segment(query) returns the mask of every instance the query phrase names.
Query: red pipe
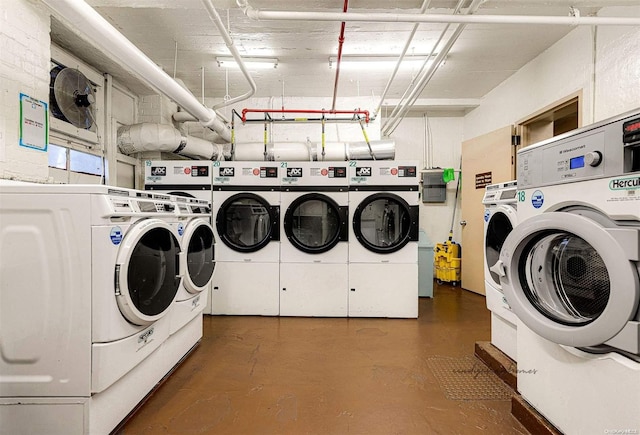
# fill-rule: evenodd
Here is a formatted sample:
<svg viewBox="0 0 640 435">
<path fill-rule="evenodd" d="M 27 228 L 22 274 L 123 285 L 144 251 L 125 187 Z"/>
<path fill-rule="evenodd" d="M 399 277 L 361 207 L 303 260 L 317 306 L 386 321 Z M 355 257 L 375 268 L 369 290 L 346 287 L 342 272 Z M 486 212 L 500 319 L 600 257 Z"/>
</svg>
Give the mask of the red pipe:
<svg viewBox="0 0 640 435">
<path fill-rule="evenodd" d="M 344 41 L 344 36 L 346 23 L 343 21 L 341 24 L 341 29 L 339 37 L 339 41 L 338 52 L 336 63 L 336 74 L 335 78 L 333 99 L 332 106 L 332 110 L 334 110 L 336 105 L 337 92 L 338 86 L 341 59 L 342 55 L 342 49 Z M 347 12 L 349 0 L 344 0 L 343 12 L 345 13 Z"/>
<path fill-rule="evenodd" d="M 355 115 L 360 114 L 365 116 L 365 122 L 369 124 L 370 118 L 369 110 L 306 110 L 284 109 L 250 109 L 246 108 L 242 110 L 242 121 L 245 122 L 247 113 L 301 113 L 324 114 L 353 114 Z"/>
</svg>

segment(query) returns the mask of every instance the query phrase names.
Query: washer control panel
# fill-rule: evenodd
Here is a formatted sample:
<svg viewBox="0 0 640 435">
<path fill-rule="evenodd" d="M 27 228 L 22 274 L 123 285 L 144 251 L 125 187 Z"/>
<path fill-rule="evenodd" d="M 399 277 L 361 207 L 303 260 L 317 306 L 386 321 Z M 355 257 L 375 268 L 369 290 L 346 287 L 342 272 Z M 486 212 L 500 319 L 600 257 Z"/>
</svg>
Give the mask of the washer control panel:
<svg viewBox="0 0 640 435">
<path fill-rule="evenodd" d="M 634 156 L 628 149 L 630 145 L 626 140 L 624 125 L 629 124 L 629 119 L 637 119 L 640 115 L 636 112 L 601 122 L 522 149 L 518 154 L 517 170 L 518 188 L 523 189 L 532 187 L 573 182 L 599 178 L 617 176 L 631 171 L 634 165 L 627 161 Z"/>
</svg>

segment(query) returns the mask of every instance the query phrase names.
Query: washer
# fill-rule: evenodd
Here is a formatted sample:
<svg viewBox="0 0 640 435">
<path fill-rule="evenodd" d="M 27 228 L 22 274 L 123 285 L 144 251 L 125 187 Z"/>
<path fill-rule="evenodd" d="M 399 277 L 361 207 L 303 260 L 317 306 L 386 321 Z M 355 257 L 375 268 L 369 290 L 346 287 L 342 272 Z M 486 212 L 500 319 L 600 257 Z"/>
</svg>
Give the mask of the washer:
<svg viewBox="0 0 640 435">
<path fill-rule="evenodd" d="M 152 366 L 143 377 L 147 382 L 137 380 L 138 367 L 153 356 L 169 335 L 169 313 L 180 284 L 181 246 L 173 224 L 178 220 L 175 203 L 154 197 L 149 193 L 113 187 L 93 185 L 46 185 L 0 181 L 0 272 L 4 284 L 0 296 L 2 340 L 0 415 L 4 428 L 17 427 L 22 429 L 45 424 L 53 433 L 62 423 L 66 432 L 106 433 L 113 429 L 167 372 Z M 29 403 L 23 407 L 16 407 L 16 403 Z"/>
<path fill-rule="evenodd" d="M 517 361 L 516 330 L 516 318 L 503 294 L 499 276 L 489 268 L 499 260 L 499 255 L 505 240 L 517 223 L 517 201 L 516 197 L 517 189 L 517 180 L 503 183 L 493 184 L 486 187 L 483 203 L 485 207 L 484 218 L 484 264 L 485 290 L 487 307 L 491 312 L 491 343 L 515 361 Z"/>
<path fill-rule="evenodd" d="M 213 162 L 180 160 L 174 161 L 149 161 L 145 162 L 145 190 L 166 193 L 173 196 L 173 200 L 177 202 L 179 215 L 178 232 L 182 239 L 185 270 L 183 280 L 177 295 L 171 314 L 170 335 L 172 335 L 194 318 L 201 317 L 207 305 L 216 264 L 215 257 L 216 240 L 211 222 L 212 168 Z M 192 345 L 202 337 L 202 330 L 200 335 Z"/>
<path fill-rule="evenodd" d="M 518 154 L 518 225 L 508 237 L 493 270 L 500 275 L 504 293 L 514 312 L 522 323 L 518 325 L 518 388 L 523 397 L 561 431 L 567 433 L 605 433 L 613 429 L 637 429 L 640 410 L 640 111 L 635 111 L 575 131 L 521 150 Z M 538 371 L 532 375 L 525 370 Z"/>
<path fill-rule="evenodd" d="M 348 313 L 348 191 L 347 162 L 324 162 L 283 162 L 281 182 L 281 206 L 284 213 L 281 228 L 282 237 L 280 256 L 280 316 L 317 316 L 346 317 Z"/>
<path fill-rule="evenodd" d="M 385 317 L 418 318 L 418 260 L 419 184 L 417 176 L 417 161 L 350 161 L 349 166 L 350 191 L 349 196 L 350 211 L 349 282 L 349 317 Z"/>
<path fill-rule="evenodd" d="M 258 315 L 279 315 L 280 201 L 279 162 L 214 162 L 213 173 L 213 198 L 212 215 L 215 220 L 216 237 L 219 242 L 217 250 L 218 260 L 212 286 L 210 314 Z"/>
</svg>

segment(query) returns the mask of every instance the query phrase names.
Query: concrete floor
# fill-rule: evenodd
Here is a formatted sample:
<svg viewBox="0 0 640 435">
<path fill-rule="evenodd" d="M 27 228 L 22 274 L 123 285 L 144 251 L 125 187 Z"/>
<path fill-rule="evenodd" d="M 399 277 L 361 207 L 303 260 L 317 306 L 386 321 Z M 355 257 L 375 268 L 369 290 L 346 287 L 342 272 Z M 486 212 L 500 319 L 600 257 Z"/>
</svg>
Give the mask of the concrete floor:
<svg viewBox="0 0 640 435">
<path fill-rule="evenodd" d="M 434 361 L 474 361 L 474 342 L 490 339 L 490 319 L 484 297 L 450 286 L 436 285 L 434 299 L 421 298 L 419 319 L 349 319 L 205 316 L 203 340 L 192 354 L 121 429 L 120 434 L 465 434 L 525 434 L 529 433 L 511 416 L 509 397 L 485 398 L 480 378 L 495 375 L 474 362 L 471 370 L 451 370 L 464 385 L 450 388 L 446 371 L 434 370 Z"/>
</svg>

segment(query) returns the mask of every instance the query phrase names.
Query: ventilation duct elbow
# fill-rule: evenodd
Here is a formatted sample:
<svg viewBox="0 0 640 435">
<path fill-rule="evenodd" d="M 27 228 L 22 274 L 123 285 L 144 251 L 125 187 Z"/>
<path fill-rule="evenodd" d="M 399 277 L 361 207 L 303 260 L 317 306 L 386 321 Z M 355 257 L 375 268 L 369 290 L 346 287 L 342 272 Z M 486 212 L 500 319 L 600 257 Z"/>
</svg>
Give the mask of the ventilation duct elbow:
<svg viewBox="0 0 640 435">
<path fill-rule="evenodd" d="M 205 140 L 191 136 L 184 136 L 176 129 L 173 126 L 164 124 L 142 123 L 128 126 L 123 126 L 118 129 L 117 145 L 121 152 L 128 155 L 143 152 L 154 151 L 169 152 L 189 157 L 210 160 L 217 160 L 221 158 L 223 153 L 223 147 L 220 145 L 213 144 Z"/>
</svg>

